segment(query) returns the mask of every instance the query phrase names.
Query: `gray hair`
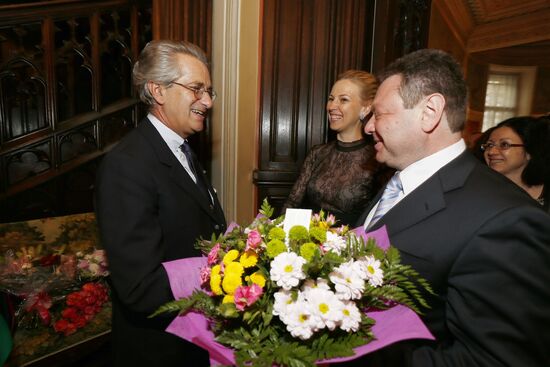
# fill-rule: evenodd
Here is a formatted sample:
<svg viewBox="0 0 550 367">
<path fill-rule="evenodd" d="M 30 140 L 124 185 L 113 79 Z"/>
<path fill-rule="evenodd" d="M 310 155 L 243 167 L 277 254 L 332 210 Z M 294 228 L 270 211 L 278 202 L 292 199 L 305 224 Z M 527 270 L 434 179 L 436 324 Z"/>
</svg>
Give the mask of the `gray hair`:
<svg viewBox="0 0 550 367">
<path fill-rule="evenodd" d="M 156 40 L 148 43 L 143 49 L 133 67 L 133 83 L 137 90 L 141 101 L 148 105 L 154 105 L 154 99 L 147 87 L 147 82 L 153 81 L 162 85 L 168 85 L 178 79 L 182 76 L 177 59 L 178 54 L 188 55 L 194 57 L 203 63 L 208 67 L 208 63 L 207 58 L 203 50 L 194 44 L 184 41 Z"/>
</svg>

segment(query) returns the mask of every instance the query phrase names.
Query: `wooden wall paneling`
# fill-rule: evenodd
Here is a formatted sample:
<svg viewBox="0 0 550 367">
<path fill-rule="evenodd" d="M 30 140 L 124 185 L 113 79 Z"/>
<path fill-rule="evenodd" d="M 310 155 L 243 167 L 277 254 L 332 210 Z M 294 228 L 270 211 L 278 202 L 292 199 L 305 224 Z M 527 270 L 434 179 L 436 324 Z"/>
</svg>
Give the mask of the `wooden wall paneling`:
<svg viewBox="0 0 550 367">
<path fill-rule="evenodd" d="M 202 48 L 210 58 L 211 53 L 212 5 L 212 0 L 153 0 L 153 7 L 154 18 L 153 27 L 153 35 L 155 39 L 162 39 L 185 40 L 195 43 Z"/>
<path fill-rule="evenodd" d="M 376 6 L 374 36 L 372 71 L 377 72 L 381 70 L 392 61 L 406 54 L 419 49 L 427 47 L 429 31 L 431 6 L 431 0 L 376 0 Z"/>
<path fill-rule="evenodd" d="M 254 172 L 254 182 L 258 188 L 258 206 L 266 196 L 278 210 L 286 198 L 306 155 L 313 145 L 326 142 L 328 135 L 325 107 L 330 87 L 338 74 L 349 68 L 370 70 L 374 1 L 338 0 L 304 1 L 280 0 L 265 0 L 263 11 L 260 131 L 260 149 L 258 170 Z"/>
<path fill-rule="evenodd" d="M 0 222 L 74 213 L 73 210 L 92 211 L 91 199 L 93 192 L 94 174 L 100 157 L 135 125 L 144 112 L 133 92 L 131 84 L 131 67 L 138 53 L 136 45 L 142 46 L 151 39 L 151 0 L 118 0 L 87 2 L 69 0 L 63 2 L 49 1 L 11 5 L 0 5 L 0 170 Z"/>
<path fill-rule="evenodd" d="M 202 48 L 210 61 L 212 53 L 212 0 L 153 0 L 153 39 L 162 39 L 183 40 L 191 42 Z M 212 140 L 210 122 L 209 117 L 206 121 L 206 127 L 200 134 L 196 134 L 190 137 L 189 141 L 203 167 L 209 167 L 208 163 L 211 159 L 211 152 Z M 211 176 L 210 172 L 207 172 L 207 176 Z"/>
<path fill-rule="evenodd" d="M 537 76 L 534 95 L 533 98 L 532 114 L 537 115 L 550 115 L 550 67 L 542 66 L 537 68 Z"/>
</svg>

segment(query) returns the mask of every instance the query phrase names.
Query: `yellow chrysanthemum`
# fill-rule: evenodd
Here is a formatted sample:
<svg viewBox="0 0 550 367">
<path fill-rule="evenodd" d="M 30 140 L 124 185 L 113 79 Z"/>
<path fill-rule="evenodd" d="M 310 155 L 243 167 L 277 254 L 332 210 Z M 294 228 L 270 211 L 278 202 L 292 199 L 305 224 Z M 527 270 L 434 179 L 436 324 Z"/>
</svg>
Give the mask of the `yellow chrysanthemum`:
<svg viewBox="0 0 550 367">
<path fill-rule="evenodd" d="M 227 294 L 229 295 L 225 295 L 222 301 L 222 303 L 234 303 L 234 295 L 232 294 Z"/>
<path fill-rule="evenodd" d="M 223 259 L 223 263 L 227 265 L 237 259 L 239 255 L 239 251 L 234 249 L 232 249 L 225 255 Z"/>
<path fill-rule="evenodd" d="M 258 260 L 258 256 L 256 252 L 252 250 L 248 250 L 241 255 L 240 259 L 240 263 L 242 264 L 244 268 L 248 268 L 252 267 L 256 265 Z"/>
<path fill-rule="evenodd" d="M 266 282 L 266 278 L 264 276 L 261 272 L 256 272 L 252 274 L 249 276 L 251 282 L 258 285 L 263 288 L 264 287 Z"/>
<path fill-rule="evenodd" d="M 238 276 L 234 274 L 226 274 L 223 279 L 222 282 L 222 286 L 224 291 L 228 294 L 234 294 L 236 288 L 242 285 L 242 280 L 240 275 Z"/>
<path fill-rule="evenodd" d="M 210 287 L 212 291 L 215 295 L 222 295 L 223 293 L 223 291 L 221 287 L 221 277 L 218 273 L 217 275 L 211 275 L 210 280 Z"/>
<path fill-rule="evenodd" d="M 220 265 L 216 265 L 211 268 L 211 272 L 210 275 L 212 276 L 219 275 L 220 273 L 221 268 Z"/>
<path fill-rule="evenodd" d="M 227 264 L 226 263 L 225 272 L 225 276 L 230 275 L 239 276 L 239 277 L 244 273 L 244 269 L 243 265 L 238 262 L 231 262 Z"/>
</svg>

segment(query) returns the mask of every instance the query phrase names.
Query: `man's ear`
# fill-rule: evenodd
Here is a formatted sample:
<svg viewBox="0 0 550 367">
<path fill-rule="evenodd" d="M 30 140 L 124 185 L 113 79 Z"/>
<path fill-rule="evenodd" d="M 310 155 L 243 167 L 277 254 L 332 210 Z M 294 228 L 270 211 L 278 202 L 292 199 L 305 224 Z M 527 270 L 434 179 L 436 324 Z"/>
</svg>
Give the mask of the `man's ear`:
<svg viewBox="0 0 550 367">
<path fill-rule="evenodd" d="M 166 91 L 164 86 L 161 85 L 152 81 L 148 81 L 146 85 L 147 89 L 148 88 L 149 92 L 154 99 L 156 103 L 160 105 L 164 104 L 165 100 Z"/>
<path fill-rule="evenodd" d="M 426 97 L 426 101 L 422 113 L 422 128 L 424 132 L 429 133 L 433 131 L 437 127 L 441 120 L 443 115 L 445 104 L 445 99 L 442 95 L 438 93 L 434 93 Z"/>
</svg>

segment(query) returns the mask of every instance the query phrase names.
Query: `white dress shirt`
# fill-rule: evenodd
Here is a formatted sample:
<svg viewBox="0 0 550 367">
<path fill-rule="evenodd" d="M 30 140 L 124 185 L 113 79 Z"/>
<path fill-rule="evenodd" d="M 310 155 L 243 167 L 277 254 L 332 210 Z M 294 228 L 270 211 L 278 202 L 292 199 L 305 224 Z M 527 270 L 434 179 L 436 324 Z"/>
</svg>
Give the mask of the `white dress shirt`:
<svg viewBox="0 0 550 367">
<path fill-rule="evenodd" d="M 399 175 L 403 188 L 403 190 L 393 205 L 395 205 L 423 183 L 444 166 L 457 157 L 466 149 L 466 145 L 463 139 L 460 139 L 459 141 L 433 154 L 411 164 L 398 174 Z M 364 223 L 364 228 L 367 228 L 378 206 L 378 202 L 371 210 Z"/>
<path fill-rule="evenodd" d="M 172 152 L 176 157 L 190 176 L 195 183 L 197 183 L 195 175 L 191 169 L 189 164 L 185 155 L 180 148 L 184 141 L 184 139 L 156 118 L 153 114 L 150 113 L 146 116 L 157 130 Z"/>
</svg>

